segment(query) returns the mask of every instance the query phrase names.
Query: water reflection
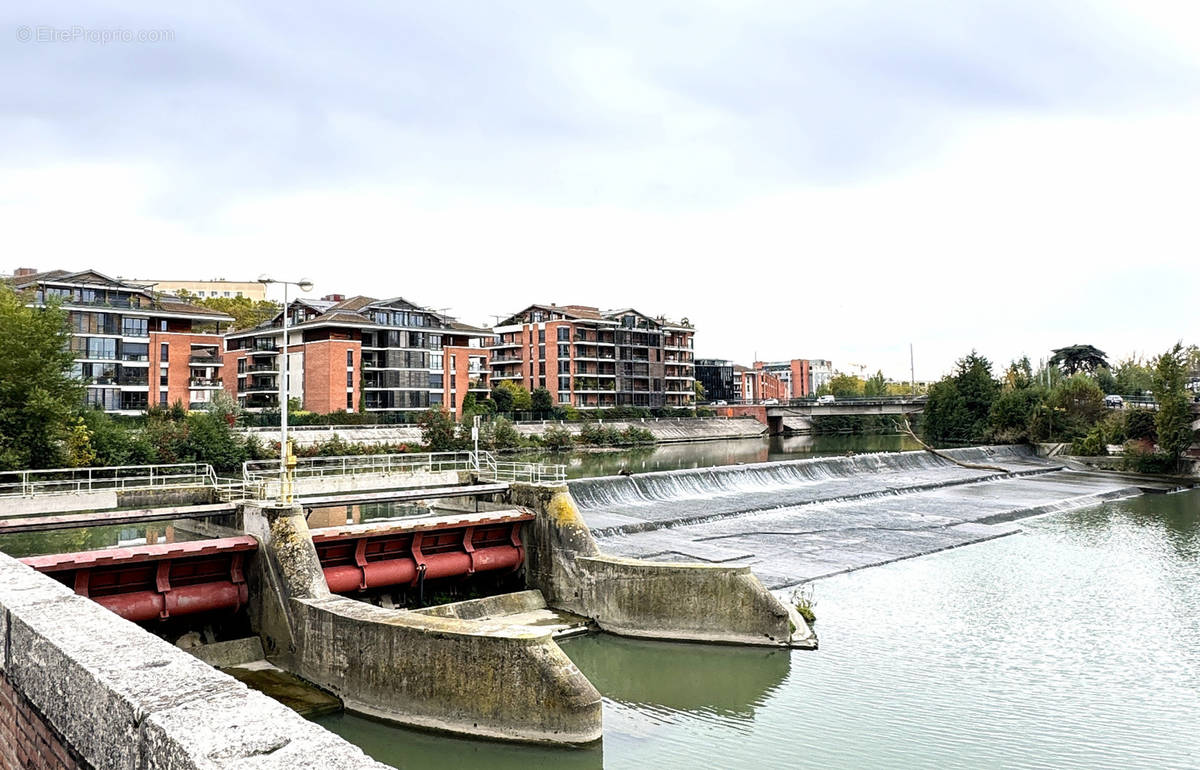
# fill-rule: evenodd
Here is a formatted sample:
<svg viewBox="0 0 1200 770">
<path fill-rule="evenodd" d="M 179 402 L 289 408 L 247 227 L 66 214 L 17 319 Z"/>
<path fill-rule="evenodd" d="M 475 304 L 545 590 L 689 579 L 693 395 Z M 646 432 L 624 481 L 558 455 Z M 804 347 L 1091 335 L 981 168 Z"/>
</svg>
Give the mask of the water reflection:
<svg viewBox="0 0 1200 770">
<path fill-rule="evenodd" d="M 629 706 L 695 714 L 710 714 L 737 720 L 752 720 L 757 706 L 787 678 L 791 667 L 790 651 L 713 645 L 680 644 L 597 635 L 569 640 L 562 644 L 563 650 L 607 699 Z"/>
<path fill-rule="evenodd" d="M 193 520 L 187 519 L 167 521 L 67 529 L 41 532 L 16 533 L 0 535 L 0 551 L 15 558 L 140 545 L 181 542 L 216 537 L 225 537 L 236 533 L 227 526 L 232 516 Z"/>
</svg>

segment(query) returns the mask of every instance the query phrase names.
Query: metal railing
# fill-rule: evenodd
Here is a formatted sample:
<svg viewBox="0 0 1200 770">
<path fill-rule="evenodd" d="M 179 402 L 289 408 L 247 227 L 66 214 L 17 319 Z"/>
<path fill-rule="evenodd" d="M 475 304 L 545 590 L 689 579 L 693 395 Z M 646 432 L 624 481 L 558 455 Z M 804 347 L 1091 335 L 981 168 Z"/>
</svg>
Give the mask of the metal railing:
<svg viewBox="0 0 1200 770">
<path fill-rule="evenodd" d="M 29 497 L 44 495 L 73 494 L 95 491 L 123 491 L 127 490 L 210 486 L 215 483 L 216 477 L 211 465 L 194 463 L 178 464 L 32 470 L 0 472 L 0 498 Z"/>
<path fill-rule="evenodd" d="M 470 452 L 445 452 L 441 453 L 411 453 L 372 455 L 359 455 L 303 458 L 297 461 L 292 473 L 295 480 L 333 476 L 414 474 L 421 472 L 471 471 L 476 467 Z M 279 460 L 257 460 L 243 463 L 243 478 L 248 482 L 278 482 Z"/>
</svg>

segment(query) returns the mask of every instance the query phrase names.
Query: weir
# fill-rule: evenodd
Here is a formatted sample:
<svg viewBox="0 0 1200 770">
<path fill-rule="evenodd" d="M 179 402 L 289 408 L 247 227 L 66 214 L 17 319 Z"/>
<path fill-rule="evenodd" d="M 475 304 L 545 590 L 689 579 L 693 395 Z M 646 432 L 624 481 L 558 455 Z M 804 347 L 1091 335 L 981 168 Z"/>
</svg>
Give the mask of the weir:
<svg viewBox="0 0 1200 770">
<path fill-rule="evenodd" d="M 601 696 L 558 647 L 554 638 L 591 629 L 644 638 L 774 647 L 816 647 L 816 637 L 794 610 L 770 594 L 746 566 L 660 564 L 608 556 L 596 544 L 563 483 L 535 483 L 562 473 L 526 463 L 500 463 L 491 458 L 374 458 L 314 462 L 296 484 L 303 496 L 296 505 L 282 506 L 255 500 L 236 501 L 236 514 L 220 510 L 239 530 L 227 537 L 31 557 L 25 563 L 122 617 L 153 629 L 200 629 L 208 643 L 193 651 L 202 658 L 242 666 L 260 649 L 269 663 L 335 694 L 348 710 L 404 724 L 500 739 L 552 743 L 589 743 L 602 733 Z M 439 501 L 430 515 L 310 529 L 305 517 L 313 506 L 382 500 Z M 183 524 L 194 532 L 218 534 L 229 530 L 201 519 Z M 64 516 L 27 516 L 50 528 Z M 145 512 L 108 511 L 93 515 L 99 520 Z M 481 592 L 484 596 L 446 604 L 444 599 Z M 255 482 L 260 490 L 271 486 L 265 470 Z M 70 510 L 70 502 L 53 501 L 48 510 Z M 68 517 L 77 527 L 87 513 Z M 236 634 L 252 631 L 254 644 Z"/>
</svg>

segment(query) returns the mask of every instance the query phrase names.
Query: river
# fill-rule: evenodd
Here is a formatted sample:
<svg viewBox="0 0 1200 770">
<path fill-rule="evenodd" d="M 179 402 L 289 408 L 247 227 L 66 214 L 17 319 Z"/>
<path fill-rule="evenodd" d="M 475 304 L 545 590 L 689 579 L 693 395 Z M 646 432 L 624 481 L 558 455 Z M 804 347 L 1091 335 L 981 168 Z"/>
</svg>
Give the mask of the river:
<svg viewBox="0 0 1200 770">
<path fill-rule="evenodd" d="M 563 648 L 604 695 L 605 736 L 601 744 L 584 750 L 525 747 L 428 734 L 340 714 L 319 721 L 385 762 L 404 768 L 480 765 L 496 768 L 541 766 L 630 768 L 755 767 L 766 768 L 979 767 L 1200 767 L 1200 589 L 1200 491 L 1146 495 L 1071 508 L 1007 524 L 1013 535 L 814 580 L 819 651 L 781 651 L 643 642 L 602 635 L 563 642 Z M 1063 473 L 1003 481 L 953 482 L 947 488 L 814 506 L 904 509 L 922 494 L 930 505 L 1007 509 L 1061 496 L 1087 482 Z M 760 514 L 778 519 L 786 511 Z"/>
</svg>

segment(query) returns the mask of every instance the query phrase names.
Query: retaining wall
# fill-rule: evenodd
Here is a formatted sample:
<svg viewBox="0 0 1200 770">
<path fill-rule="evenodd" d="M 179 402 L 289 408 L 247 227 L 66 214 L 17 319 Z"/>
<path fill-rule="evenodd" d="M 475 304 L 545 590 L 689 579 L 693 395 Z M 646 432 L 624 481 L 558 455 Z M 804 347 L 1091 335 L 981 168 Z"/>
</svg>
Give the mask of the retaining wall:
<svg viewBox="0 0 1200 770">
<path fill-rule="evenodd" d="M 0 767 L 77 767 L 182 770 L 247 766 L 262 768 L 383 768 L 355 747 L 197 659 L 10 557 L 0 554 L 0 716 L 1 730 Z"/>
</svg>

